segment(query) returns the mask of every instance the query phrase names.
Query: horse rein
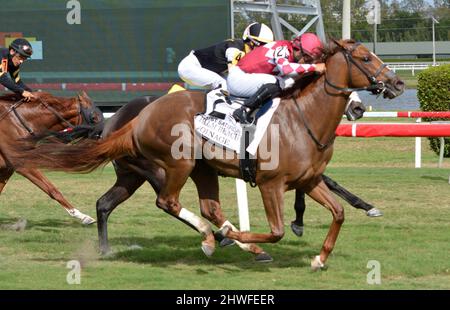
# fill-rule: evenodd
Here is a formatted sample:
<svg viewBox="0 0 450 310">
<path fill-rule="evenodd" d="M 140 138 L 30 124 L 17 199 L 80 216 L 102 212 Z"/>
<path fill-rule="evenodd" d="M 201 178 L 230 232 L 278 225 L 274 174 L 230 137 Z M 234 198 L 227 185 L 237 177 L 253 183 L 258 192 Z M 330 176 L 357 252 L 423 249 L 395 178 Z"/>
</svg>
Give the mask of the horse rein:
<svg viewBox="0 0 450 310">
<path fill-rule="evenodd" d="M 353 59 L 352 54 L 361 43 L 358 42 L 353 45 L 351 51 L 344 48 L 340 49 L 344 56 L 348 65 L 348 73 L 349 83 L 352 84 L 351 70 L 352 64 L 358 68 L 367 78 L 371 85 L 364 87 L 358 88 L 340 87 L 333 84 L 329 81 L 325 73 L 325 83 L 331 87 L 335 89 L 344 92 L 363 91 L 371 91 L 375 94 L 381 95 L 386 89 L 385 83 L 382 81 L 376 79 L 387 66 L 384 62 L 377 70 L 373 76 L 365 70 L 362 66 Z"/>
<path fill-rule="evenodd" d="M 68 121 L 59 114 L 54 108 L 50 106 L 43 100 L 39 98 L 38 98 L 41 103 L 44 107 L 55 115 L 62 123 L 66 124 L 68 128 L 72 128 L 72 130 L 75 126 Z M 79 117 L 83 117 L 81 115 L 81 103 L 79 103 L 79 107 L 78 111 Z"/>
<path fill-rule="evenodd" d="M 351 65 L 354 65 L 366 76 L 370 83 L 370 86 L 359 88 L 345 88 L 339 87 L 331 83 L 328 79 L 325 73 L 325 83 L 330 86 L 337 90 L 345 92 L 350 92 L 363 90 L 375 92 L 380 95 L 385 91 L 385 83 L 376 79 L 387 66 L 386 64 L 382 64 L 377 70 L 374 75 L 369 74 L 363 67 L 353 59 L 352 54 L 355 49 L 361 44 L 356 42 L 353 46 L 351 50 L 349 51 L 343 48 L 339 51 L 343 53 L 345 58 L 348 65 L 348 72 L 350 85 L 352 80 L 351 75 Z M 300 115 L 308 134 L 317 145 L 319 150 L 323 150 L 330 146 L 334 141 L 336 137 L 334 133 L 327 143 L 323 144 L 319 140 L 314 134 L 305 118 L 304 113 L 298 103 L 295 97 L 293 97 L 294 102 L 298 110 Z M 324 88 L 326 92 L 326 87 L 324 87 Z"/>
<path fill-rule="evenodd" d="M 0 121 L 2 120 L 12 111 L 23 127 L 32 135 L 34 135 L 34 133 L 32 129 L 28 126 L 21 116 L 17 111 L 17 107 L 24 103 L 23 99 L 20 99 L 20 100 L 16 102 L 6 111 L 0 116 Z"/>
<path fill-rule="evenodd" d="M 327 148 L 334 142 L 336 135 L 334 135 L 329 139 L 327 143 L 323 144 L 322 144 L 312 131 L 304 115 L 304 113 L 297 102 L 296 98 L 294 97 L 293 96 L 293 100 L 298 110 L 305 127 L 306 128 L 309 135 L 316 144 L 317 145 L 319 150 L 323 150 Z"/>
<path fill-rule="evenodd" d="M 2 114 L 0 116 L 0 122 L 5 117 L 12 111 L 23 103 L 24 103 L 23 99 L 20 99 L 20 100 L 16 102 L 6 111 Z"/>
<path fill-rule="evenodd" d="M 18 113 L 17 108 L 24 103 L 23 99 L 20 99 L 20 100 L 16 102 L 6 111 L 0 116 L 0 121 L 2 120 L 12 111 L 23 127 L 28 131 L 30 135 L 34 135 L 34 131 L 28 126 L 26 122 L 20 114 Z M 73 128 L 76 127 L 64 118 L 52 107 L 48 105 L 45 101 L 40 98 L 37 98 L 42 105 L 53 114 L 63 123 L 69 128 Z M 78 110 L 79 118 L 83 119 L 83 116 L 81 110 L 81 104 L 82 103 L 78 102 L 79 109 Z"/>
</svg>

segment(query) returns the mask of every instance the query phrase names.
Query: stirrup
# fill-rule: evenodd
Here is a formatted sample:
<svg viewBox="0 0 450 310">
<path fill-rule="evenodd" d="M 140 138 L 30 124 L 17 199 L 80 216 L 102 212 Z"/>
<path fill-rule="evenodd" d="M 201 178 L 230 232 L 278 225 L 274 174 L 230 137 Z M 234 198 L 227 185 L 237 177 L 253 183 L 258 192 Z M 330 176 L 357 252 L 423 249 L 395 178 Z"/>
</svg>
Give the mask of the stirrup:
<svg viewBox="0 0 450 310">
<path fill-rule="evenodd" d="M 242 123 L 243 124 L 249 124 L 248 116 L 247 112 L 244 107 L 242 107 L 234 111 L 232 115 L 234 119 L 238 122 Z"/>
</svg>

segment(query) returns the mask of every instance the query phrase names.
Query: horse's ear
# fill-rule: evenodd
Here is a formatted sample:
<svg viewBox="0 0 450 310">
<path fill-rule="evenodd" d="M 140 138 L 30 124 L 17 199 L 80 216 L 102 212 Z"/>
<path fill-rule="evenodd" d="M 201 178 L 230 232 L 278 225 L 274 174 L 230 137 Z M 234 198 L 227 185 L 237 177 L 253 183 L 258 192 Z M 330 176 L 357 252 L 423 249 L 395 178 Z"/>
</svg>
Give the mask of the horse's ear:
<svg viewBox="0 0 450 310">
<path fill-rule="evenodd" d="M 342 48 L 344 48 L 344 47 L 340 41 L 334 38 L 331 38 L 331 41 L 336 45 Z"/>
<path fill-rule="evenodd" d="M 340 43 L 339 42 L 339 41 L 334 38 L 332 38 L 330 37 L 328 41 L 328 46 L 327 46 L 329 50 L 333 52 L 334 51 L 339 47 L 341 47 Z"/>
<path fill-rule="evenodd" d="M 84 90 L 82 91 L 81 91 L 80 95 L 81 97 L 86 99 L 90 99 L 86 92 Z"/>
</svg>

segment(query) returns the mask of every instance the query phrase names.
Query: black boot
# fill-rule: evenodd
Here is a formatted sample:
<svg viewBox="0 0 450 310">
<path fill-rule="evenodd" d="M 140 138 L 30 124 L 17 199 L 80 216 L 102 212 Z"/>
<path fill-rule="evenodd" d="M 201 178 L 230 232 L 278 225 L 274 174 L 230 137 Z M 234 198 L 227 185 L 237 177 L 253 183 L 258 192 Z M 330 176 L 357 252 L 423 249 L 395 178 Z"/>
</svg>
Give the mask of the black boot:
<svg viewBox="0 0 450 310">
<path fill-rule="evenodd" d="M 267 100 L 271 98 L 274 98 L 280 94 L 281 90 L 278 84 L 265 84 L 261 86 L 255 94 L 246 100 L 245 100 L 243 105 L 238 109 L 234 111 L 232 116 L 238 121 L 243 124 L 249 123 L 248 116 L 250 114 Z"/>
</svg>

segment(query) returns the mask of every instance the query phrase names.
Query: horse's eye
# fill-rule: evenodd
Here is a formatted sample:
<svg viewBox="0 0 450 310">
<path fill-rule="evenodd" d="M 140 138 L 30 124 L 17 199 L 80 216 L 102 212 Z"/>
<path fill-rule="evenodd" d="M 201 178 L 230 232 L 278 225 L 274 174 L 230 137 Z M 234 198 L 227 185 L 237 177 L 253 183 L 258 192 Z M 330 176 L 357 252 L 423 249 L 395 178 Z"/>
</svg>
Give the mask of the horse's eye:
<svg viewBox="0 0 450 310">
<path fill-rule="evenodd" d="M 367 63 L 370 62 L 370 57 L 368 56 L 364 56 L 363 59 L 363 61 Z"/>
</svg>

